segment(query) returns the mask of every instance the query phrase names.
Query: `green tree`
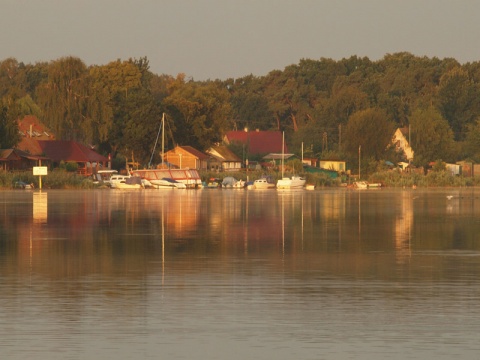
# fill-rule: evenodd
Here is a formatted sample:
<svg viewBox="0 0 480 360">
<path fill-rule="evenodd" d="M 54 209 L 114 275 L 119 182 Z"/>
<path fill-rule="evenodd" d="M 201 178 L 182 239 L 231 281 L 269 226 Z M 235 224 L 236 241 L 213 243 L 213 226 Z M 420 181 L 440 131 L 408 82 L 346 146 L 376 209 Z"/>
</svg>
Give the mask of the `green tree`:
<svg viewBox="0 0 480 360">
<path fill-rule="evenodd" d="M 184 74 L 180 74 L 169 86 L 170 95 L 164 101 L 168 113 L 173 119 L 175 124 L 174 133 L 176 142 L 180 144 L 187 144 L 202 150 L 206 149 L 216 142 L 221 142 L 223 135 L 227 128 L 228 120 L 231 116 L 230 97 L 228 90 L 223 87 L 221 83 L 213 82 L 208 82 L 204 84 L 199 84 L 192 81 L 185 82 Z"/>
<path fill-rule="evenodd" d="M 480 162 L 480 116 L 473 124 L 469 124 L 466 137 L 465 144 L 465 157 L 471 158 L 477 162 Z"/>
<path fill-rule="evenodd" d="M 480 109 L 480 95 L 477 84 L 470 80 L 469 75 L 465 70 L 460 67 L 455 67 L 442 76 L 438 90 L 438 96 L 439 108 L 442 115 L 448 122 L 454 133 L 455 139 L 462 140 L 465 138 L 468 125 L 474 121 Z"/>
<path fill-rule="evenodd" d="M 392 141 L 394 130 L 394 124 L 388 119 L 384 110 L 371 108 L 359 111 L 355 113 L 349 118 L 345 131 L 345 151 L 354 156 L 358 152 L 360 146 L 362 155 L 379 160 L 383 157 L 388 146 Z"/>
<path fill-rule="evenodd" d="M 444 159 L 449 160 L 453 158 L 456 150 L 456 146 L 454 139 L 453 132 L 448 123 L 442 116 L 439 111 L 432 106 L 426 109 L 416 109 L 410 117 L 412 147 L 415 153 L 414 163 L 423 166 L 437 159 Z"/>
<path fill-rule="evenodd" d="M 86 78 L 87 73 L 87 69 L 85 65 L 79 58 L 71 57 L 67 57 L 50 63 L 48 69 L 48 81 L 37 86 L 37 92 L 38 104 L 43 111 L 45 124 L 56 134 L 58 139 L 83 141 L 85 128 L 83 123 L 86 117 L 85 106 L 88 96 L 88 82 Z"/>
<path fill-rule="evenodd" d="M 18 130 L 17 117 L 17 113 L 9 107 L 3 100 L 0 104 L 0 149 L 4 149 L 11 148 L 16 146 L 20 140 L 20 135 Z"/>
</svg>

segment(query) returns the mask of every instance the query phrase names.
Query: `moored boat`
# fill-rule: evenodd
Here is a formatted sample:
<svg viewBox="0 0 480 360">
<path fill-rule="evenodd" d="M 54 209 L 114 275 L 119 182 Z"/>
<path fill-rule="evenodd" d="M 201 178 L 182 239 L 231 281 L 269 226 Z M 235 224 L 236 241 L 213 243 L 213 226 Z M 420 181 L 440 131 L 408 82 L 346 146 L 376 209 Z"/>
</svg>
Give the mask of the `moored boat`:
<svg viewBox="0 0 480 360">
<path fill-rule="evenodd" d="M 159 189 L 186 189 L 186 185 L 185 184 L 170 178 L 163 178 L 159 180 L 154 180 L 150 181 L 152 187 Z"/>
<path fill-rule="evenodd" d="M 149 181 L 153 186 L 158 181 L 167 178 L 172 179 L 178 182 L 182 183 L 188 188 L 193 188 L 200 187 L 202 184 L 201 177 L 196 169 L 140 169 L 136 170 L 131 170 L 132 175 L 140 177 Z"/>
<path fill-rule="evenodd" d="M 119 181 L 121 182 L 116 183 L 115 188 L 118 189 L 143 189 L 144 185 L 141 178 L 137 176 L 129 176 L 131 177 L 126 177 L 124 181 Z"/>
<path fill-rule="evenodd" d="M 272 178 L 271 176 L 265 176 L 261 178 L 254 181 L 253 183 L 253 187 L 256 189 L 270 189 L 275 188 L 275 183 Z"/>
<path fill-rule="evenodd" d="M 282 178 L 277 181 L 277 189 L 299 189 L 303 188 L 306 182 L 306 179 L 302 177 L 298 176 L 292 176 L 291 178 L 285 177 Z"/>
</svg>

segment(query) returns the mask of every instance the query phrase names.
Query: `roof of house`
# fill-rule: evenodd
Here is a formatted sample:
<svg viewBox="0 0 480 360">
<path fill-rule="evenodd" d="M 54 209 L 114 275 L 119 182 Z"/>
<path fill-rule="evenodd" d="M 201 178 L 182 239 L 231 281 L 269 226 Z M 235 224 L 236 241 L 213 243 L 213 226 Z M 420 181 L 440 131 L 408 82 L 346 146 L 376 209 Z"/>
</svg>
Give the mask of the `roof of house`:
<svg viewBox="0 0 480 360">
<path fill-rule="evenodd" d="M 218 159 L 224 161 L 237 162 L 241 162 L 241 159 L 228 148 L 229 147 L 223 146 L 215 146 L 206 151 L 215 158 L 220 158 Z M 218 154 L 219 156 L 216 155 Z"/>
<path fill-rule="evenodd" d="M 37 140 L 54 140 L 55 138 L 54 134 L 52 134 L 50 130 L 46 128 L 38 118 L 32 115 L 27 115 L 22 119 L 18 121 L 18 128 L 21 135 L 22 136 L 20 141 L 17 145 L 16 148 L 26 152 L 33 155 L 42 155 L 42 150 L 38 144 Z"/>
<path fill-rule="evenodd" d="M 196 157 L 201 160 L 206 160 L 210 157 L 209 156 L 190 146 L 178 146 L 183 150 L 188 152 Z"/>
<path fill-rule="evenodd" d="M 4 161 L 16 159 L 18 158 L 17 154 L 14 153 L 14 149 L 0 149 L 0 161 Z"/>
<path fill-rule="evenodd" d="M 0 149 L 0 161 L 16 160 L 21 158 L 25 158 L 31 160 L 49 160 L 45 157 L 33 155 L 32 155 L 26 152 L 16 148 L 14 149 Z"/>
<path fill-rule="evenodd" d="M 237 142 L 243 144 L 247 144 L 249 153 L 253 154 L 282 153 L 282 145 L 283 141 L 282 132 L 278 131 L 228 131 L 225 136 L 226 142 L 229 143 Z M 284 147 L 284 152 L 287 153 L 288 149 L 286 143 Z"/>
<path fill-rule="evenodd" d="M 108 159 L 85 146 L 74 141 L 46 140 L 39 140 L 38 143 L 43 153 L 54 162 L 66 161 L 83 162 L 107 162 Z"/>
<path fill-rule="evenodd" d="M 53 140 L 55 137 L 47 127 L 43 124 L 41 122 L 36 116 L 31 115 L 27 115 L 22 119 L 18 121 L 18 127 L 21 134 L 26 137 L 36 138 L 38 140 Z"/>
</svg>

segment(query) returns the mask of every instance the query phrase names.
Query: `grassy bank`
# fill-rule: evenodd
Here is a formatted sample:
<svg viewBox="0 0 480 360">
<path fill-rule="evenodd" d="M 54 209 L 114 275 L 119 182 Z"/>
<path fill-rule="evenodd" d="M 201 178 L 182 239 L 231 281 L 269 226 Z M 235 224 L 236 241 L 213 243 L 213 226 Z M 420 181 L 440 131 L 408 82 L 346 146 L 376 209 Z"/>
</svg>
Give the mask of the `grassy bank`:
<svg viewBox="0 0 480 360">
<path fill-rule="evenodd" d="M 457 187 L 480 186 L 480 177 L 472 177 L 454 176 L 446 171 L 438 171 L 430 172 L 426 175 L 389 170 L 375 173 L 363 179 L 370 182 L 381 183 L 387 187 L 410 187 L 415 186 L 420 187 Z M 49 171 L 47 176 L 42 177 L 42 188 L 49 189 L 89 189 L 98 188 L 99 185 L 93 183 L 90 179 L 72 172 L 61 170 Z M 244 172 L 200 172 L 201 177 L 203 182 L 208 183 L 211 178 L 217 178 L 221 181 L 224 177 L 231 176 L 239 180 L 248 180 L 253 181 L 265 175 L 270 175 L 276 182 L 282 175 L 278 172 L 252 171 Z M 33 184 L 35 188 L 39 188 L 39 176 L 33 176 L 32 171 L 26 171 L 22 172 L 0 172 L 0 188 L 5 189 L 14 189 L 16 183 L 21 182 L 28 184 Z M 301 175 L 307 178 L 307 184 L 314 184 L 317 188 L 326 187 L 340 187 L 342 182 L 340 178 L 332 179 L 324 174 L 320 174 L 302 173 Z M 285 176 L 290 176 L 293 174 L 285 174 Z"/>
<path fill-rule="evenodd" d="M 49 189 L 83 189 L 96 188 L 97 186 L 89 179 L 75 173 L 59 170 L 61 171 L 54 170 L 56 171 L 50 171 L 47 176 L 42 176 L 42 188 Z M 39 176 L 33 176 L 32 171 L 24 171 L 22 172 L 0 172 L 0 188 L 7 189 L 11 189 L 15 188 L 17 183 L 22 182 L 28 184 L 33 184 L 35 188 L 39 187 Z"/>
</svg>

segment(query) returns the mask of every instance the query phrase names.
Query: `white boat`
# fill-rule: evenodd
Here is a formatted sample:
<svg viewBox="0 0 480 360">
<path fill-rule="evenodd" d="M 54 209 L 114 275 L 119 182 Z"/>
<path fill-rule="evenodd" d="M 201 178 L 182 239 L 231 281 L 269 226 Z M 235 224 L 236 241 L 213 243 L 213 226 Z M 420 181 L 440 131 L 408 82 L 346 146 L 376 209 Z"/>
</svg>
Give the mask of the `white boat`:
<svg viewBox="0 0 480 360">
<path fill-rule="evenodd" d="M 185 184 L 175 180 L 171 178 L 164 178 L 157 180 L 159 179 L 151 180 L 150 182 L 152 186 L 153 187 L 159 189 L 186 189 L 186 185 Z"/>
<path fill-rule="evenodd" d="M 127 176 L 124 181 L 117 182 L 115 188 L 118 189 L 142 189 L 145 187 L 143 182 L 141 178 L 137 176 Z"/>
<path fill-rule="evenodd" d="M 237 180 L 233 177 L 225 177 L 221 183 L 222 187 L 227 188 L 243 189 L 245 186 L 245 181 L 241 180 Z"/>
<path fill-rule="evenodd" d="M 254 181 L 253 186 L 256 189 L 270 189 L 275 188 L 275 183 L 271 177 L 269 176 L 265 176 L 267 177 L 263 177 Z"/>
<path fill-rule="evenodd" d="M 380 183 L 370 183 L 366 181 L 356 181 L 358 182 L 354 182 L 354 187 L 358 189 L 376 189 L 381 188 L 382 184 Z"/>
<path fill-rule="evenodd" d="M 121 183 L 125 183 L 126 179 L 130 177 L 131 176 L 125 175 L 112 175 L 110 178 L 110 186 L 113 188 L 117 188 L 117 185 Z"/>
<path fill-rule="evenodd" d="M 92 175 L 93 182 L 96 184 L 103 184 L 109 186 L 111 186 L 111 180 L 110 182 L 111 177 L 116 175 L 118 174 L 117 170 L 113 170 L 109 169 L 110 170 L 98 170 L 97 173 Z"/>
<path fill-rule="evenodd" d="M 296 176 L 292 176 L 291 178 L 285 177 L 282 178 L 277 181 L 277 189 L 300 189 L 304 187 L 306 182 L 306 179 L 302 177 Z"/>
<path fill-rule="evenodd" d="M 306 179 L 302 177 L 298 176 L 292 176 L 291 178 L 285 177 L 283 176 L 284 166 L 284 134 L 283 132 L 282 147 L 282 178 L 277 181 L 277 189 L 302 189 L 306 183 Z"/>
</svg>

